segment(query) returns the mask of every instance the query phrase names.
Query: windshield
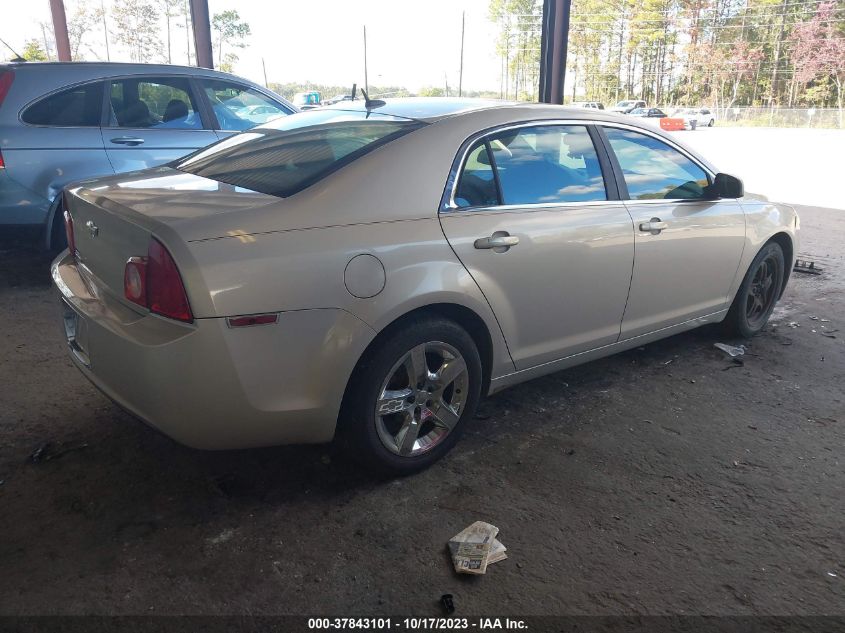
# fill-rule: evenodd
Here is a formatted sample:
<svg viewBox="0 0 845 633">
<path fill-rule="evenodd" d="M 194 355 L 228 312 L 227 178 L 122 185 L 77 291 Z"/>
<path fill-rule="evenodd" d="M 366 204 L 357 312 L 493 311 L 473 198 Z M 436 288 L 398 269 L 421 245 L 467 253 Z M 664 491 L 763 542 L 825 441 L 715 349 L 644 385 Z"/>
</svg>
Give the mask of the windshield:
<svg viewBox="0 0 845 633">
<path fill-rule="evenodd" d="M 632 110 L 630 114 L 635 115 L 642 115 L 646 113 L 646 110 L 643 108 L 637 108 L 633 110 Z"/>
<path fill-rule="evenodd" d="M 628 106 L 633 104 L 635 102 L 631 101 L 622 101 L 618 103 L 617 102 L 617 107 L 628 107 Z"/>
<path fill-rule="evenodd" d="M 176 169 L 236 186 L 280 197 L 293 195 L 376 148 L 426 124 L 401 117 L 363 111 L 325 110 L 313 110 L 274 120 L 269 123 L 229 137 L 174 164 Z"/>
</svg>

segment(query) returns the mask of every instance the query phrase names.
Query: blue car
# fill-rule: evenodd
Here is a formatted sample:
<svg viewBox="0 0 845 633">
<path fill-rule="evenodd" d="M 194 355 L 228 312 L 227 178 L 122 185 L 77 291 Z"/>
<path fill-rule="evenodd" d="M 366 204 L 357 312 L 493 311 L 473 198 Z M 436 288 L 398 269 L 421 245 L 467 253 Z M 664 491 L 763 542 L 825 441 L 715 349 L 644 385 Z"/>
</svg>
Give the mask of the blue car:
<svg viewBox="0 0 845 633">
<path fill-rule="evenodd" d="M 163 65 L 82 62 L 78 63 L 0 63 L 0 226 L 25 225 L 43 227 L 46 246 L 52 249 L 64 248 L 65 242 L 60 193 L 66 184 L 79 179 L 138 170 L 167 163 L 214 142 L 268 120 L 296 112 L 298 108 L 263 87 L 233 75 L 201 68 Z"/>
</svg>

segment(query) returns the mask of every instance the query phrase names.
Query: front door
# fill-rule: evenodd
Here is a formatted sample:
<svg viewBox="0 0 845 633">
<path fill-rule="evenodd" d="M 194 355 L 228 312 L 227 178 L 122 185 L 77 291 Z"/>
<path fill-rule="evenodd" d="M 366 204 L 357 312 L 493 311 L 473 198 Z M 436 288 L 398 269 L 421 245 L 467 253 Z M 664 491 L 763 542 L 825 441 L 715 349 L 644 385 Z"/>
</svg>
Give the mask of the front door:
<svg viewBox="0 0 845 633">
<path fill-rule="evenodd" d="M 475 143 L 469 151 L 449 208 L 440 215 L 446 237 L 487 298 L 501 326 L 517 369 L 525 369 L 617 341 L 633 268 L 634 236 L 630 217 L 622 201 L 608 201 L 603 173 L 593 144 L 585 125 L 532 125 L 495 133 Z"/>
<path fill-rule="evenodd" d="M 204 125 L 200 112 L 199 101 L 186 77 L 135 77 L 110 80 L 109 95 L 111 110 L 109 124 L 102 129 L 103 143 L 115 173 L 119 173 L 157 166 L 177 159 L 218 140 L 214 132 Z"/>
<path fill-rule="evenodd" d="M 604 131 L 621 169 L 628 192 L 627 205 L 634 223 L 636 251 L 630 294 L 622 326 L 622 340 L 715 313 L 727 307 L 730 300 L 729 292 L 736 275 L 745 242 L 745 216 L 738 200 L 707 200 L 705 189 L 710 181 L 707 172 L 687 155 L 652 135 L 622 128 L 606 127 Z"/>
</svg>

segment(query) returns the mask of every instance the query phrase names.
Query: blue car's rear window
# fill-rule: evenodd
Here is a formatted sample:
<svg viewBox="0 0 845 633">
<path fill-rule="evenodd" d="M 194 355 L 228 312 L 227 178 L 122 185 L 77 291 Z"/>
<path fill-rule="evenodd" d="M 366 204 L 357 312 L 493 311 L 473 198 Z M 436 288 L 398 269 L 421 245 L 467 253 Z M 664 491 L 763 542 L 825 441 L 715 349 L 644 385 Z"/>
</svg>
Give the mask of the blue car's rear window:
<svg viewBox="0 0 845 633">
<path fill-rule="evenodd" d="M 189 156 L 173 164 L 177 169 L 190 173 L 248 189 L 280 197 L 290 196 L 315 183 L 334 171 L 378 147 L 426 124 L 415 120 L 370 112 L 327 109 L 309 111 L 282 118 L 233 136 Z"/>
</svg>

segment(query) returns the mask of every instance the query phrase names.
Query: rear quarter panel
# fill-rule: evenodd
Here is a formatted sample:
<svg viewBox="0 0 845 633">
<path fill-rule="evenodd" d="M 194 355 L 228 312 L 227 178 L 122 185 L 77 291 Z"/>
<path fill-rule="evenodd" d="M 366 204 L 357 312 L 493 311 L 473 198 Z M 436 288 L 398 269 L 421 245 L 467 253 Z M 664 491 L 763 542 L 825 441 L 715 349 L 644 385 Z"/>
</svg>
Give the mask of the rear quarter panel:
<svg viewBox="0 0 845 633">
<path fill-rule="evenodd" d="M 496 319 L 478 287 L 446 242 L 437 217 L 419 219 L 278 232 L 193 242 L 188 246 L 198 273 L 211 298 L 214 317 L 295 310 L 333 308 L 345 310 L 379 332 L 397 319 L 415 309 L 438 303 L 456 304 L 472 310 L 484 321 L 493 343 L 494 377 L 514 370 Z M 369 298 L 356 297 L 346 288 L 345 271 L 350 259 L 365 253 L 378 258 L 384 269 L 384 290 Z"/>
</svg>

